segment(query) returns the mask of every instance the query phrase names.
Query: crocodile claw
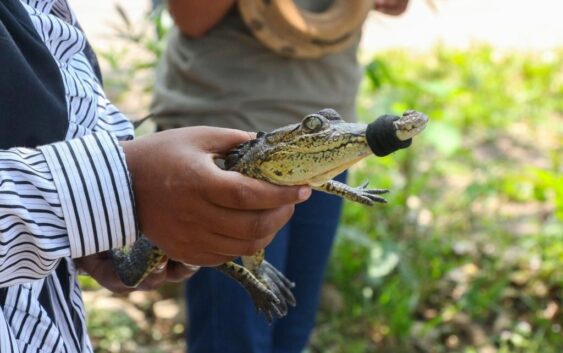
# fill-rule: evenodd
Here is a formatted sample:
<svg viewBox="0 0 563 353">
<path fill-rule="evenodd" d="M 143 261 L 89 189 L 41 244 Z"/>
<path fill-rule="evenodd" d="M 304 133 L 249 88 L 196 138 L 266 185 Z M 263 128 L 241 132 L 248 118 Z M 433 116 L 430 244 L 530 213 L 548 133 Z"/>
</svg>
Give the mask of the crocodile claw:
<svg viewBox="0 0 563 353">
<path fill-rule="evenodd" d="M 274 317 L 283 317 L 287 312 L 287 308 L 284 313 L 283 309 L 284 305 L 282 302 L 273 291 L 267 288 L 261 288 L 255 287 L 253 288 L 247 288 L 249 294 L 256 308 L 259 312 L 264 314 L 269 323 L 271 323 Z"/>
<path fill-rule="evenodd" d="M 268 289 L 275 295 L 278 300 L 275 302 L 269 301 L 264 306 L 264 300 L 258 297 L 257 292 L 255 295 L 251 295 L 258 311 L 263 313 L 270 324 L 274 318 L 281 318 L 287 315 L 289 306 L 295 307 L 296 301 L 291 291 L 295 284 L 287 279 L 285 276 L 267 261 L 263 261 L 257 271 L 257 276 L 260 281 L 265 284 Z"/>
<path fill-rule="evenodd" d="M 275 304 L 273 309 L 276 317 L 279 318 L 283 317 L 287 314 L 289 306 L 295 307 L 296 303 L 295 297 L 290 290 L 296 285 L 287 279 L 284 275 L 268 262 L 264 261 L 259 269 L 259 279 L 264 282 L 269 289 L 274 293 L 279 300 L 279 303 Z"/>
<path fill-rule="evenodd" d="M 371 206 L 376 202 L 381 203 L 387 203 L 387 200 L 379 195 L 385 194 L 390 191 L 386 189 L 366 189 L 370 182 L 366 181 L 361 185 L 355 188 L 353 188 L 355 196 L 357 197 L 357 201 L 363 204 Z"/>
<path fill-rule="evenodd" d="M 287 313 L 289 306 L 295 306 L 296 302 L 291 290 L 295 285 L 267 261 L 263 260 L 252 272 L 247 268 L 233 262 L 224 263 L 214 268 L 233 278 L 246 289 L 258 311 L 264 314 L 270 324 L 274 318 L 283 318 Z"/>
</svg>

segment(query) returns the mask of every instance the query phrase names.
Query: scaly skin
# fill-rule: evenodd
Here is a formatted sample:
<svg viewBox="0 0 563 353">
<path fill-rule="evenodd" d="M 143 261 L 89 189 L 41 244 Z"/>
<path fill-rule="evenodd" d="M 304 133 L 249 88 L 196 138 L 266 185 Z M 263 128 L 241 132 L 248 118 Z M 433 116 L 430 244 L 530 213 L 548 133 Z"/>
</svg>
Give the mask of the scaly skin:
<svg viewBox="0 0 563 353">
<path fill-rule="evenodd" d="M 393 118 L 390 132 L 382 129 L 385 141 L 379 140 L 370 144 L 379 137 L 368 136 L 366 124 L 346 123 L 333 109 L 326 109 L 305 117 L 302 122 L 277 129 L 269 133 L 259 133 L 256 139 L 243 143 L 229 153 L 225 159 L 225 169 L 236 171 L 248 176 L 280 185 L 309 185 L 317 190 L 329 193 L 370 206 L 376 203 L 386 203 L 385 199 L 379 195 L 389 191 L 381 189 L 368 189 L 366 184 L 355 188 L 331 179 L 363 158 L 375 152 L 370 146 L 378 146 L 384 143 L 388 145 L 394 141 L 407 141 L 422 131 L 429 120 L 424 114 L 412 110 L 405 112 L 401 118 Z M 263 250 L 254 255 L 242 257 L 242 265 L 231 262 L 215 267 L 234 279 L 247 289 L 257 308 L 270 321 L 275 317 L 282 317 L 286 315 L 289 306 L 295 306 L 295 299 L 291 291 L 293 283 L 266 261 Z M 116 270 L 125 284 L 135 286 L 152 271 L 163 255 L 161 251 L 150 244 L 146 238 L 135 243 L 130 251 L 116 250 L 114 256 Z M 393 147 L 392 151 L 403 147 Z"/>
</svg>

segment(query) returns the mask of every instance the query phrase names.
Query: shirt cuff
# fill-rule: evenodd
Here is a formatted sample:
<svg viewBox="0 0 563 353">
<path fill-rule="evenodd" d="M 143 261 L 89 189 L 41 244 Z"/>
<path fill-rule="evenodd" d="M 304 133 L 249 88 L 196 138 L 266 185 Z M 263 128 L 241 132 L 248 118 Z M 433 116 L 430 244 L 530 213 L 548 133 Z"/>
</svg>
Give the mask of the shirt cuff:
<svg viewBox="0 0 563 353">
<path fill-rule="evenodd" d="M 137 238 L 137 226 L 131 180 L 127 169 L 123 150 L 112 135 L 105 131 L 80 138 L 44 146 L 39 148 L 44 155 L 51 171 L 60 199 L 70 242 L 71 255 L 73 258 L 85 256 L 130 244 Z"/>
</svg>

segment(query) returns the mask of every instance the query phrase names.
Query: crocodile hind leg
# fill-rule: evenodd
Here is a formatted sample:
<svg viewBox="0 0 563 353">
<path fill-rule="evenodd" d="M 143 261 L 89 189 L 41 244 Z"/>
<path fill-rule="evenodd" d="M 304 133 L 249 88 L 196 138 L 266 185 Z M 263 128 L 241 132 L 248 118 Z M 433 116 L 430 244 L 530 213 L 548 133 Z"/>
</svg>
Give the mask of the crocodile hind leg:
<svg viewBox="0 0 563 353">
<path fill-rule="evenodd" d="M 243 256 L 242 259 L 243 265 L 248 269 L 277 296 L 280 301 L 278 308 L 283 314 L 283 316 L 287 315 L 288 306 L 296 306 L 296 301 L 291 291 L 295 284 L 286 278 L 285 275 L 264 259 L 265 253 L 263 248 L 251 256 Z"/>
<path fill-rule="evenodd" d="M 218 266 L 214 267 L 234 279 L 245 288 L 250 295 L 258 311 L 264 313 L 269 323 L 275 317 L 280 318 L 287 315 L 288 305 L 295 306 L 295 300 L 290 290 L 293 284 L 271 265 L 263 260 L 254 273 L 250 270 L 240 265 L 233 262 L 228 262 Z"/>
<path fill-rule="evenodd" d="M 313 189 L 331 194 L 337 195 L 349 200 L 370 206 L 371 206 L 375 203 L 373 202 L 384 203 L 388 202 L 384 198 L 378 195 L 388 193 L 389 191 L 385 189 L 367 189 L 368 182 L 365 183 L 358 187 L 352 187 L 346 184 L 333 180 L 329 180 L 329 181 L 319 186 L 312 187 Z"/>
</svg>

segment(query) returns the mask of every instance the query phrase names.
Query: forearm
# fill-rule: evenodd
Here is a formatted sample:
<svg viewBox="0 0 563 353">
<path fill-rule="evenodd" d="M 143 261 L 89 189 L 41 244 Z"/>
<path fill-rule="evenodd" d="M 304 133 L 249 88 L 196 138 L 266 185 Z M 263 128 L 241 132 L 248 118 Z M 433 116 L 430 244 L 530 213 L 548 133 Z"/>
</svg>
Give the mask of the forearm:
<svg viewBox="0 0 563 353">
<path fill-rule="evenodd" d="M 202 36 L 219 23 L 236 2 L 236 0 L 215 0 L 211 1 L 191 0 L 169 0 L 168 5 L 170 13 L 179 29 L 187 36 L 195 38 Z"/>
<path fill-rule="evenodd" d="M 106 133 L 99 133 L 94 135 L 33 149 L 18 148 L 0 151 L 0 288 L 44 277 L 52 271 L 63 257 L 79 257 L 100 252 L 132 242 L 137 235 L 128 175 L 122 154 L 115 140 Z"/>
</svg>

